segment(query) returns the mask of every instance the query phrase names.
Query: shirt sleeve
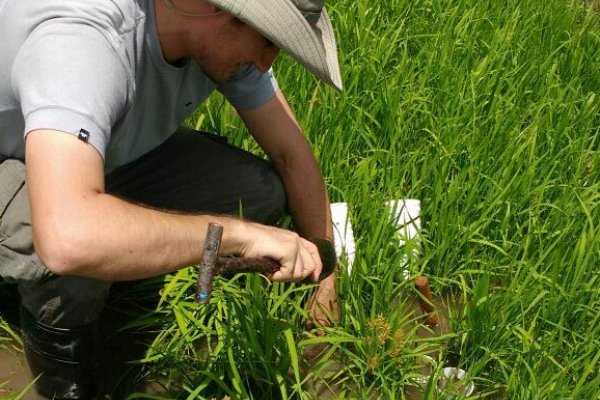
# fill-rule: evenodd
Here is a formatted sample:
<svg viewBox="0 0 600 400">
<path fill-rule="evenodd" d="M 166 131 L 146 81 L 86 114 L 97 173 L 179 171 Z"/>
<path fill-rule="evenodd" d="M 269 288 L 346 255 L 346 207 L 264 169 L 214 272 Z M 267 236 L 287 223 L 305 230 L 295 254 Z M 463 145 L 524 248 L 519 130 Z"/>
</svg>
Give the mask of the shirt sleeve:
<svg viewBox="0 0 600 400">
<path fill-rule="evenodd" d="M 20 102 L 25 124 L 24 136 L 35 129 L 52 129 L 75 135 L 93 146 L 104 158 L 112 127 L 126 109 L 130 81 L 123 64 L 111 45 L 105 37 L 97 28 L 75 21 L 58 21 L 48 21 L 34 30 L 23 45 L 13 65 L 12 82 L 13 89 Z"/>
<path fill-rule="evenodd" d="M 267 73 L 262 73 L 256 69 L 253 65 L 249 65 L 242 68 L 227 82 L 221 85 L 217 88 L 237 110 L 244 110 L 256 108 L 264 104 L 274 96 L 278 88 L 277 82 L 273 74 L 271 68 Z"/>
</svg>

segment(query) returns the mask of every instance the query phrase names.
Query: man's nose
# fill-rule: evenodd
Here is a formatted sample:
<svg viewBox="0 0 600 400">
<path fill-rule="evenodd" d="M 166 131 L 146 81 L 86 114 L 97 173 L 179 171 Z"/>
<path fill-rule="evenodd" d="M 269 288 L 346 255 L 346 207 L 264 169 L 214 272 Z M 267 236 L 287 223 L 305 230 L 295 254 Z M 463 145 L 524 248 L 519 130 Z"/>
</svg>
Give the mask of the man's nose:
<svg viewBox="0 0 600 400">
<path fill-rule="evenodd" d="M 258 59 L 254 61 L 255 66 L 260 72 L 264 73 L 268 71 L 271 67 L 280 50 L 277 46 L 272 45 L 266 48 Z"/>
</svg>

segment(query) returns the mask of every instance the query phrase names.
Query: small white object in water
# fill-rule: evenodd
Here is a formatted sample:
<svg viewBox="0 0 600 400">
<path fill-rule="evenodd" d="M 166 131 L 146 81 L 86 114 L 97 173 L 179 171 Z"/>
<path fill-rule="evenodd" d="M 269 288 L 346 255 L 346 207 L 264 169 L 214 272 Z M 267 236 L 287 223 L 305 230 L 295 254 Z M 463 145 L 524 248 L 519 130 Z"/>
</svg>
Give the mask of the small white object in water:
<svg viewBox="0 0 600 400">
<path fill-rule="evenodd" d="M 349 276 L 351 273 L 355 255 L 355 243 L 352 225 L 348 216 L 348 208 L 347 203 L 343 202 L 333 203 L 330 206 L 333 225 L 333 230 L 335 250 L 339 260 L 343 253 L 345 254 L 347 263 L 347 272 Z"/>
<path fill-rule="evenodd" d="M 467 397 L 473 394 L 475 387 L 474 382 L 466 380 L 466 371 L 462 369 L 455 367 L 446 367 L 442 369 L 444 376 L 439 379 L 438 384 L 438 390 L 440 391 L 451 386 L 455 388 L 454 390 L 460 390 L 461 393 L 456 393 L 462 396 Z"/>
<path fill-rule="evenodd" d="M 452 390 L 461 392 L 459 393 L 453 393 L 464 397 L 469 397 L 475 392 L 475 386 L 473 382 L 467 379 L 466 371 L 460 368 L 454 367 L 444 367 L 442 370 L 442 376 L 437 379 L 436 388 L 438 393 Z M 433 370 L 436 369 L 436 362 L 432 357 L 425 355 L 418 355 L 416 359 L 417 364 Z M 415 377 L 414 382 L 424 390 L 425 390 L 432 376 L 431 372 Z"/>
</svg>

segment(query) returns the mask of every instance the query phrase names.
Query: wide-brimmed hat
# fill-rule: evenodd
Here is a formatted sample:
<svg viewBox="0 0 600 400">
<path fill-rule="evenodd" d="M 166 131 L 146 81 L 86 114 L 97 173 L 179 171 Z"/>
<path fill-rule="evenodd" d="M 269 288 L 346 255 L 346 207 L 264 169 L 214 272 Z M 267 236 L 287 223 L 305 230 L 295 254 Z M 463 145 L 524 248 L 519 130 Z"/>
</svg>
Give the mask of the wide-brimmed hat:
<svg viewBox="0 0 600 400">
<path fill-rule="evenodd" d="M 251 26 L 300 63 L 319 78 L 338 89 L 342 90 L 342 82 L 340 74 L 335 39 L 330 19 L 323 5 L 324 0 L 207 0 L 207 1 L 241 20 Z"/>
</svg>

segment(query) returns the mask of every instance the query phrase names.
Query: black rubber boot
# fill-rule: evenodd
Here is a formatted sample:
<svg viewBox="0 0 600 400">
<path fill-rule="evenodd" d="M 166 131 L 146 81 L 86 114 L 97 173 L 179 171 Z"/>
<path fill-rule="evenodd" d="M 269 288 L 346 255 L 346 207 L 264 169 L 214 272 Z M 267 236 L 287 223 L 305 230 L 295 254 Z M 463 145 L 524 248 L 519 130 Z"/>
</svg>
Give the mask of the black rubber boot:
<svg viewBox="0 0 600 400">
<path fill-rule="evenodd" d="M 34 378 L 39 376 L 35 384 L 35 388 L 39 394 L 49 399 L 66 400 L 83 399 L 87 400 L 95 398 L 97 390 L 94 381 L 95 376 L 94 355 L 96 324 L 90 324 L 75 328 L 60 328 L 46 325 L 39 322 L 23 307 L 21 307 L 21 323 L 23 343 L 27 360 Z"/>
</svg>

